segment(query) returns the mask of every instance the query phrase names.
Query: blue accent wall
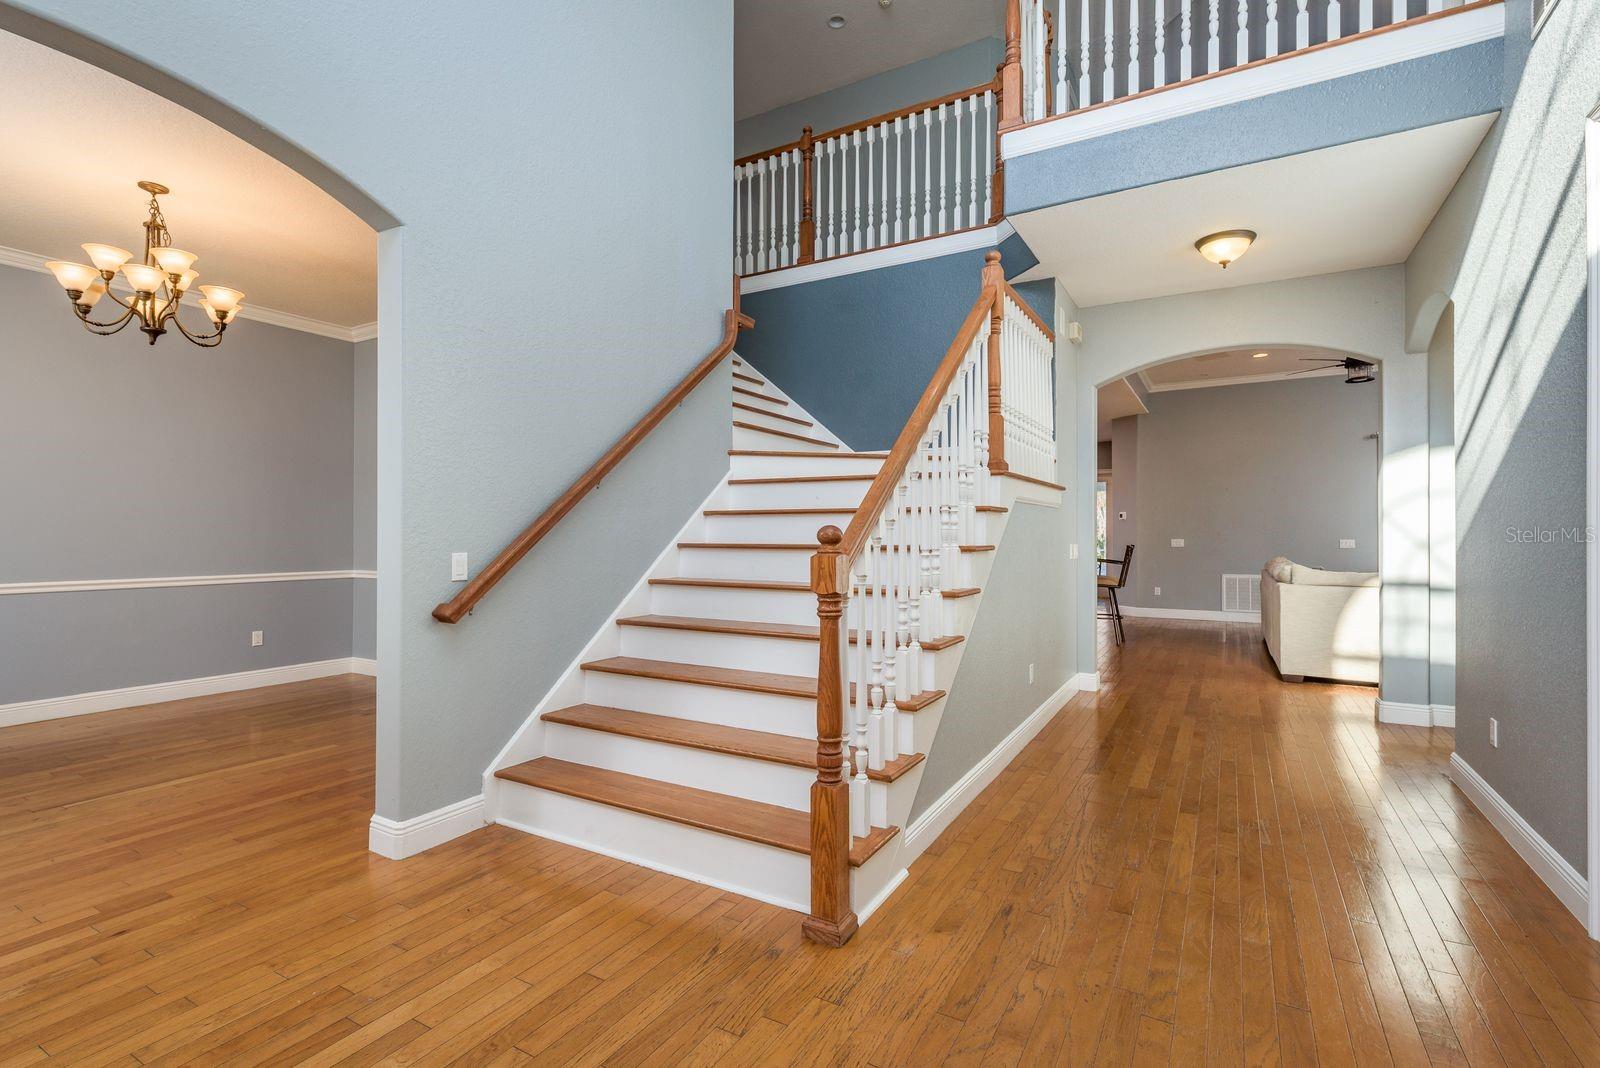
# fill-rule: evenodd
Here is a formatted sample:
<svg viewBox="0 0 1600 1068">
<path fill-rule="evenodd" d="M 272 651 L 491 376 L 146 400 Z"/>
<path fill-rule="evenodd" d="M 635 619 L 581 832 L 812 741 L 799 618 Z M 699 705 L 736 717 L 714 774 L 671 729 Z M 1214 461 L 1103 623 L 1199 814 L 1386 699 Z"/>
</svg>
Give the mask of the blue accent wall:
<svg viewBox="0 0 1600 1068">
<path fill-rule="evenodd" d="M 976 298 L 986 249 L 976 249 L 931 259 L 744 295 L 741 308 L 755 319 L 756 328 L 740 335 L 738 353 L 855 450 L 886 450 L 894 442 Z M 1007 276 L 1020 274 L 1038 261 L 1015 234 L 999 246 Z M 1053 291 L 1050 309 L 1041 306 L 1036 295 L 1023 296 L 1047 320 L 1053 312 Z"/>
<path fill-rule="evenodd" d="M 1493 112 L 1503 105 L 1504 41 L 1498 38 L 1447 51 L 1024 155 L 1006 161 L 1006 207 L 1010 215 L 1143 186 Z"/>
</svg>

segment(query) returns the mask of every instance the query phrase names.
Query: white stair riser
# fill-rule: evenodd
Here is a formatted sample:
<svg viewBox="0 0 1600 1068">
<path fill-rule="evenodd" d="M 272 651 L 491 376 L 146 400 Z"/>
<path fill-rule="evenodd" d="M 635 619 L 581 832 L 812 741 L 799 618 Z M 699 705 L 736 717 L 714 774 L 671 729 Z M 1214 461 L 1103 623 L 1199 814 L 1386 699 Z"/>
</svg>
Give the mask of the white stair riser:
<svg viewBox="0 0 1600 1068">
<path fill-rule="evenodd" d="M 809 790 L 817 775 L 814 770 L 750 758 L 674 745 L 552 722 L 547 733 L 547 755 L 576 763 L 800 810 L 809 810 Z"/>
<path fill-rule="evenodd" d="M 815 445 L 810 442 L 741 427 L 732 427 L 732 448 L 738 450 L 764 450 L 811 451 L 833 453 L 843 451 L 838 448 L 820 444 Z M 796 427 L 792 432 L 799 432 L 804 429 Z M 738 422 L 755 422 L 742 419 Z"/>
<path fill-rule="evenodd" d="M 585 672 L 585 700 L 591 703 L 710 723 L 802 737 L 815 737 L 816 698 L 805 698 L 593 671 Z"/>
<path fill-rule="evenodd" d="M 651 614 L 746 621 L 800 624 L 816 624 L 817 600 L 810 591 L 754 590 L 722 587 L 684 586 L 656 584 L 651 587 Z"/>
<path fill-rule="evenodd" d="M 870 483 L 866 481 L 733 484 L 729 486 L 729 508 L 762 508 L 835 507 L 843 509 L 857 508 Z"/>
<path fill-rule="evenodd" d="M 746 579 L 776 581 L 809 581 L 810 560 L 815 550 L 717 549 L 681 549 L 678 560 L 680 577 Z"/>
<path fill-rule="evenodd" d="M 819 530 L 824 526 L 833 525 L 845 530 L 854 512 L 842 511 L 792 515 L 766 515 L 706 516 L 705 540 L 721 542 L 759 542 L 797 544 L 815 544 Z"/>
<path fill-rule="evenodd" d="M 814 675 L 817 671 L 818 641 L 735 635 L 639 626 L 623 626 L 621 630 L 621 655 L 648 659 L 794 675 Z"/>
<path fill-rule="evenodd" d="M 732 420 L 791 433 L 798 433 L 808 436 L 822 438 L 822 434 L 814 430 L 814 424 L 809 426 L 779 417 L 779 409 L 758 402 L 743 408 L 731 408 Z M 735 403 L 746 403 L 749 399 L 736 397 Z M 793 418 L 805 418 L 786 411 L 783 415 L 793 415 Z M 761 409 L 757 411 L 747 410 L 752 408 Z"/>
<path fill-rule="evenodd" d="M 500 781 L 497 819 L 513 826 L 660 870 L 669 871 L 802 912 L 808 911 L 810 856 L 561 794 Z"/>
<path fill-rule="evenodd" d="M 816 475 L 864 474 L 876 475 L 882 464 L 881 458 L 856 457 L 835 449 L 832 454 L 817 453 L 809 456 L 730 456 L 730 478 L 798 477 Z M 772 446 L 765 446 L 768 450 L 785 451 Z"/>
</svg>

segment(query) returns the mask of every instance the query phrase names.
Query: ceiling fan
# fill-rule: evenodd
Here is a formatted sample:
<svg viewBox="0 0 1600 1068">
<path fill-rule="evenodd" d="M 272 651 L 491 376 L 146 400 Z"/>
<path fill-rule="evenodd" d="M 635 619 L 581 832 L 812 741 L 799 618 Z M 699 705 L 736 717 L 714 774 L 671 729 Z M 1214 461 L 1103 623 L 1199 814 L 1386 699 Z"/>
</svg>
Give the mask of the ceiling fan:
<svg viewBox="0 0 1600 1068">
<path fill-rule="evenodd" d="M 1322 366 L 1291 373 L 1288 377 L 1329 369 L 1333 366 L 1340 366 L 1345 370 L 1347 384 L 1367 383 L 1375 380 L 1374 364 L 1353 357 L 1333 358 L 1311 358 L 1303 357 L 1300 362 L 1313 362 L 1321 364 Z"/>
</svg>

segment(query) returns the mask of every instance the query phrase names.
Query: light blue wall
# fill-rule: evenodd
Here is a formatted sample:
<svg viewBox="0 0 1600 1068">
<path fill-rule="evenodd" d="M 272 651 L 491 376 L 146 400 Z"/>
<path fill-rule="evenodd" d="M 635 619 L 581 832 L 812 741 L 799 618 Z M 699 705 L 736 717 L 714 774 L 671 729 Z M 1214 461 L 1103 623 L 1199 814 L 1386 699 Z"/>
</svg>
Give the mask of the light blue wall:
<svg viewBox="0 0 1600 1068">
<path fill-rule="evenodd" d="M 1044 207 L 1496 111 L 1501 105 L 1502 42 L 1497 39 L 1223 106 L 1009 159 L 1006 163 L 1006 208 L 1012 216 Z"/>
<path fill-rule="evenodd" d="M 215 350 L 195 347 L 172 331 L 153 348 L 132 328 L 109 338 L 92 335 L 77 322 L 49 274 L 0 266 L 0 502 L 0 583 L 351 570 L 353 345 L 250 320 L 238 321 Z M 352 580 L 333 579 L 304 582 L 0 596 L 0 704 L 351 656 Z M 265 631 L 264 645 L 250 647 L 251 630 Z"/>
<path fill-rule="evenodd" d="M 1456 453 L 1456 748 L 1458 754 L 1582 875 L 1586 867 L 1585 548 L 1581 536 L 1540 540 L 1539 531 L 1582 530 L 1586 522 L 1585 432 L 1586 402 L 1585 121 L 1600 102 L 1600 4 L 1560 0 L 1535 40 L 1528 0 L 1507 0 L 1504 72 L 1505 110 L 1406 264 L 1408 324 L 1414 346 L 1426 347 L 1446 302 L 1453 302 L 1454 434 Z M 1500 720 L 1499 747 L 1489 745 L 1487 720 Z"/>
<path fill-rule="evenodd" d="M 734 156 L 739 157 L 798 140 L 807 123 L 819 133 L 992 80 L 1003 53 L 1003 42 L 996 36 L 968 43 L 959 48 L 787 105 L 740 120 L 734 126 Z"/>
<path fill-rule="evenodd" d="M 276 0 L 236 6 L 181 0 L 165 7 L 159 34 L 114 0 L 20 0 L 16 4 L 169 72 L 325 164 L 402 224 L 380 235 L 378 758 L 377 812 L 402 820 L 479 793 L 488 762 L 620 599 L 619 575 L 633 581 L 726 468 L 726 420 L 657 432 L 639 466 L 660 464 L 664 478 L 626 509 L 592 500 L 571 515 L 469 619 L 452 628 L 429 618 L 433 605 L 451 595 L 449 553 L 463 550 L 481 567 L 715 345 L 730 291 L 732 114 L 732 0 L 553 5 L 493 0 L 466 17 L 453 5 L 395 7 L 375 0 L 328 5 Z M 672 160 L 641 184 L 636 160 Z"/>
<path fill-rule="evenodd" d="M 756 320 L 757 328 L 740 338 L 740 354 L 855 450 L 884 449 L 892 445 L 979 292 L 986 247 L 927 260 L 747 294 L 742 305 Z M 999 247 L 1008 277 L 1026 270 L 1037 262 L 1022 241 L 1014 235 Z"/>
</svg>

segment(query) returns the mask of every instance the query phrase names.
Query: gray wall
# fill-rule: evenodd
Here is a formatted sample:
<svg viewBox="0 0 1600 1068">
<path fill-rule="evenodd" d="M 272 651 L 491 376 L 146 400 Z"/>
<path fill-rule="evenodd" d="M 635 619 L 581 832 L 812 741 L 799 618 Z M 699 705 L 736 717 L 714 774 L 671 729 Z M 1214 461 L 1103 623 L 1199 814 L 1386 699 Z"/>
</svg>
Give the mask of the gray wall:
<svg viewBox="0 0 1600 1068">
<path fill-rule="evenodd" d="M 742 305 L 755 319 L 757 328 L 741 337 L 739 350 L 751 363 L 854 450 L 887 449 L 898 435 L 980 291 L 981 272 L 988 249 L 982 248 L 947 256 L 747 294 Z M 1005 274 L 1014 277 L 1037 262 L 1020 238 L 1013 235 L 1000 246 Z M 1036 286 L 1021 296 L 1032 305 L 1042 297 Z"/>
<path fill-rule="evenodd" d="M 1010 513 L 1004 539 L 989 576 L 975 624 L 964 645 L 964 652 L 912 809 L 913 820 L 925 812 L 1009 734 L 1077 673 L 1076 654 L 1080 608 L 1073 580 L 1070 548 L 1083 501 L 1092 499 L 1093 488 L 1066 477 L 1068 487 L 1058 508 L 1019 502 Z M 1076 347 L 1062 341 L 1057 345 L 1056 408 L 1058 446 L 1068 451 L 1075 437 L 1078 417 Z M 1050 279 L 1055 329 L 1059 338 L 1076 311 L 1066 293 Z M 1033 682 L 1029 682 L 1029 665 L 1033 665 Z"/>
<path fill-rule="evenodd" d="M 1378 480 L 1376 435 L 1381 415 L 1378 385 L 1352 386 L 1333 376 L 1153 393 L 1148 414 L 1114 420 L 1112 466 L 1115 509 L 1130 511 L 1130 522 L 1113 526 L 1118 554 L 1129 540 L 1136 544 L 1135 565 L 1122 603 L 1140 607 L 1221 611 L 1221 574 L 1256 574 L 1270 557 L 1281 554 L 1306 565 L 1337 570 L 1376 571 L 1378 558 Z M 1122 478 L 1125 441 L 1137 450 L 1137 490 L 1124 493 Z M 1354 538 L 1356 549 L 1338 549 L 1339 538 Z M 1185 540 L 1182 549 L 1169 545 L 1174 537 Z M 1131 424 L 1132 434 L 1119 435 L 1122 424 Z"/>
<path fill-rule="evenodd" d="M 618 505 L 580 507 L 461 625 L 433 621 L 432 607 L 450 595 L 449 553 L 464 550 L 480 568 L 715 345 L 730 292 L 732 113 L 732 0 L 551 5 L 490 1 L 466 19 L 454 5 L 407 6 L 403 19 L 378 0 L 319 6 L 286 0 L 231 6 L 180 0 L 166 8 L 162 34 L 151 34 L 115 0 L 10 0 L 139 60 L 118 72 L 172 93 L 151 71 L 165 71 L 232 107 L 223 124 L 260 142 L 263 129 L 291 143 L 401 222 L 379 235 L 378 756 L 376 811 L 403 820 L 480 793 L 489 761 L 603 620 L 642 571 L 726 468 L 726 406 L 704 432 L 651 439 L 668 476 L 618 523 Z M 23 31 L 86 53 L 85 43 L 30 24 Z M 635 161 L 669 160 L 641 185 Z M 528 299 L 506 303 L 508 285 Z"/>
<path fill-rule="evenodd" d="M 1586 865 L 1586 674 L 1585 549 L 1581 538 L 1521 541 L 1520 532 L 1581 530 L 1586 522 L 1585 433 L 1586 369 L 1584 131 L 1586 117 L 1600 102 L 1600 5 L 1566 0 L 1554 6 L 1537 39 L 1532 39 L 1529 0 L 1508 0 L 1503 83 L 1505 110 L 1406 264 L 1410 337 L 1417 348 L 1428 344 L 1442 309 L 1453 301 L 1454 415 L 1456 458 L 1457 619 L 1455 688 L 1457 753 L 1583 875 Z M 1500 719 L 1499 747 L 1488 745 L 1488 718 Z"/>
<path fill-rule="evenodd" d="M 1107 465 L 1113 471 L 1110 486 L 1110 515 L 1108 519 L 1108 539 L 1106 559 L 1121 559 L 1130 541 L 1135 545 L 1136 557 L 1128 573 L 1130 588 L 1127 603 L 1134 604 L 1133 584 L 1145 561 L 1138 554 L 1138 546 L 1144 541 L 1139 532 L 1139 425 L 1135 416 L 1125 416 L 1111 421 L 1110 461 Z M 1119 570 L 1111 570 L 1107 573 L 1115 577 Z"/>
<path fill-rule="evenodd" d="M 992 80 L 1003 53 L 1003 42 L 996 36 L 965 44 L 959 48 L 787 105 L 741 120 L 734 125 L 734 154 L 736 158 L 798 140 L 806 124 L 819 133 Z"/>
<path fill-rule="evenodd" d="M 352 559 L 353 413 L 356 388 L 351 344 L 242 319 L 216 349 L 199 349 L 172 332 L 153 347 L 133 328 L 111 337 L 92 336 L 79 325 L 48 274 L 0 266 L 0 321 L 6 323 L 0 363 L 0 493 L 11 508 L 0 530 L 0 583 L 353 569 Z M 0 596 L 0 704 L 351 656 L 352 584 L 347 580 Z M 248 645 L 255 629 L 265 631 L 263 647 Z"/>
<path fill-rule="evenodd" d="M 352 364 L 353 374 L 352 547 L 352 570 L 374 571 L 377 566 L 376 502 L 377 488 L 377 342 L 371 340 L 354 343 Z M 358 579 L 352 585 L 352 620 L 351 655 L 360 658 L 376 658 L 376 582 L 369 579 Z"/>
</svg>

